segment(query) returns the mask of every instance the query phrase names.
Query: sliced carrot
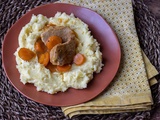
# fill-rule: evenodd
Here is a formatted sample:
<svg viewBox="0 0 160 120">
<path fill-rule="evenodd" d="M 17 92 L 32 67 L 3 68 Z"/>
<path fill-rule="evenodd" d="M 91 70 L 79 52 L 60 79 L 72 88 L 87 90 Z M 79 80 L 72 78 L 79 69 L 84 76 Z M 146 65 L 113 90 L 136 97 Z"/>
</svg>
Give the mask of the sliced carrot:
<svg viewBox="0 0 160 120">
<path fill-rule="evenodd" d="M 29 49 L 27 48 L 21 48 L 18 52 L 19 57 L 22 59 L 26 61 L 30 61 L 35 55 L 35 53 Z"/>
<path fill-rule="evenodd" d="M 56 67 L 58 66 L 52 64 L 52 63 L 49 62 L 47 66 L 45 67 L 48 69 L 52 72 L 55 72 L 56 71 Z"/>
<path fill-rule="evenodd" d="M 46 52 L 42 54 L 40 54 L 38 61 L 39 63 L 45 65 L 43 66 L 47 66 L 47 64 L 48 64 L 50 59 L 49 54 L 50 53 Z"/>
<path fill-rule="evenodd" d="M 46 44 L 47 48 L 50 50 L 56 45 L 60 43 L 62 43 L 62 39 L 60 37 L 56 36 L 52 36 L 48 38 L 48 42 Z"/>
<path fill-rule="evenodd" d="M 41 53 L 45 52 L 45 46 L 43 42 L 41 41 L 36 41 L 35 45 L 34 46 L 34 47 L 36 51 L 36 52 L 40 52 Z"/>
<path fill-rule="evenodd" d="M 71 69 L 71 65 L 66 65 L 62 66 L 57 66 L 57 70 L 60 72 L 66 72 L 70 70 Z"/>
<path fill-rule="evenodd" d="M 77 65 L 82 65 L 85 61 L 85 56 L 83 54 L 79 53 L 75 55 L 73 62 Z"/>
</svg>

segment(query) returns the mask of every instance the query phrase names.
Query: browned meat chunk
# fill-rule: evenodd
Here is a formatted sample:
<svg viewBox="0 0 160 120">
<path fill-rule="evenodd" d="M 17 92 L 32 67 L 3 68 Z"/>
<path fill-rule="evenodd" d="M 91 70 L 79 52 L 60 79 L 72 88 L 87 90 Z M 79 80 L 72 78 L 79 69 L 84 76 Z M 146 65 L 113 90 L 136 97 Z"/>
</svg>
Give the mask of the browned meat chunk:
<svg viewBox="0 0 160 120">
<path fill-rule="evenodd" d="M 63 66 L 63 65 L 72 63 L 73 59 L 74 55 L 75 57 L 76 52 L 76 48 L 77 44 L 75 40 L 73 39 L 71 39 L 66 42 L 62 44 L 59 44 L 52 48 L 52 50 L 50 52 L 50 62 L 54 65 L 58 65 Z"/>
<path fill-rule="evenodd" d="M 41 35 L 41 38 L 44 43 L 46 43 L 47 42 L 49 37 L 52 36 L 58 36 L 62 38 L 63 42 L 67 42 L 69 40 L 67 39 L 74 38 L 75 38 L 75 34 L 74 33 L 69 27 L 57 26 L 52 26 L 48 27 Z"/>
<path fill-rule="evenodd" d="M 42 41 L 45 43 L 46 43 L 49 37 L 52 36 L 58 36 L 62 38 L 62 43 L 55 46 L 51 49 L 50 54 L 50 62 L 54 65 L 59 65 L 61 66 L 72 63 L 73 59 L 73 57 L 74 57 L 76 53 L 77 42 L 74 32 L 68 27 L 56 26 L 52 26 L 50 27 L 41 34 Z"/>
</svg>

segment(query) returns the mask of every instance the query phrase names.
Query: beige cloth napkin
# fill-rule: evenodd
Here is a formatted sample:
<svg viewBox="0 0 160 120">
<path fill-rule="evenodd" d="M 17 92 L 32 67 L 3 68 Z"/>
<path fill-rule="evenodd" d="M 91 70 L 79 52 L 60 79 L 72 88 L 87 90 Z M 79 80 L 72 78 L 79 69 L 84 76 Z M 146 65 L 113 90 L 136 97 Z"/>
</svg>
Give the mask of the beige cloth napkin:
<svg viewBox="0 0 160 120">
<path fill-rule="evenodd" d="M 103 17 L 111 26 L 115 31 L 118 37 L 121 46 L 122 56 L 120 67 L 118 72 L 115 77 L 113 81 L 110 85 L 104 92 L 94 99 L 82 104 L 66 107 L 61 107 L 65 115 L 69 115 L 71 117 L 75 115 L 84 114 L 107 114 L 112 113 L 129 112 L 146 110 L 150 110 L 153 103 L 152 98 L 149 82 L 148 80 L 151 79 L 150 81 L 151 85 L 156 83 L 156 79 L 152 78 L 158 73 L 156 69 L 151 64 L 145 55 L 141 51 L 135 27 L 134 21 L 133 10 L 131 0 L 61 0 L 58 2 L 64 3 L 68 3 L 89 8 L 95 11 Z"/>
<path fill-rule="evenodd" d="M 149 81 L 150 86 L 151 86 L 157 83 L 157 81 L 154 76 L 155 76 L 159 73 L 158 72 L 156 69 L 151 63 L 143 51 L 142 50 L 142 54 L 144 62 L 147 75 L 147 77 Z"/>
</svg>

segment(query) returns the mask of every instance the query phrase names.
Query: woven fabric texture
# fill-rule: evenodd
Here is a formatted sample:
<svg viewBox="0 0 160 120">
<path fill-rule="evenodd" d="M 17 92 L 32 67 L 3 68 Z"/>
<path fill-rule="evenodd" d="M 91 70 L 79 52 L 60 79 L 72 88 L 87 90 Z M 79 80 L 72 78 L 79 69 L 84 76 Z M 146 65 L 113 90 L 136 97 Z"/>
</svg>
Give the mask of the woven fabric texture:
<svg viewBox="0 0 160 120">
<path fill-rule="evenodd" d="M 59 120 L 71 120 L 65 116 L 59 107 L 52 107 L 37 103 L 28 99 L 22 95 L 12 86 L 8 80 L 2 67 L 2 59 L 0 59 L 0 65 L 1 63 L 0 72 L 0 119 L 8 120 L 17 119 L 15 120 L 24 119 L 42 119 L 46 120 L 50 119 Z M 160 70 L 160 37 L 159 39 L 160 31 L 160 22 L 156 20 L 154 16 L 150 13 L 147 6 L 143 2 L 143 0 L 133 0 L 133 6 L 134 10 L 136 27 L 141 47 L 144 51 L 150 60 L 152 64 L 156 67 L 159 72 Z M 0 38 L 0 48 L 2 51 L 2 45 L 4 37 L 8 29 L 24 14 L 28 11 L 37 6 L 55 2 L 57 0 L 38 0 L 34 1 L 30 0 L 7 0 L 9 1 L 3 0 L 5 1 L 0 1 Z M 84 115 L 78 116 L 71 118 L 74 120 L 97 120 L 124 119 L 143 119 L 148 120 L 152 118 L 156 119 L 160 118 L 158 115 L 160 110 L 160 83 L 159 83 L 151 87 L 154 103 L 153 108 L 151 111 L 131 113 L 127 113 L 102 115 Z M 160 76 L 157 76 L 158 81 L 160 82 Z M 2 54 L 0 52 L 0 58 L 2 58 Z"/>
</svg>

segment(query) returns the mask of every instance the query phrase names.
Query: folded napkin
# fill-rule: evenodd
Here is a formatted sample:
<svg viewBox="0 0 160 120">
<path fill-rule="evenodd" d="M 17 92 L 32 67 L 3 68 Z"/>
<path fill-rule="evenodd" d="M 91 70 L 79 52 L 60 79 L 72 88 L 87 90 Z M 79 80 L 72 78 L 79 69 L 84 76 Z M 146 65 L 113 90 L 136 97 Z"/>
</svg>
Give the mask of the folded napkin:
<svg viewBox="0 0 160 120">
<path fill-rule="evenodd" d="M 156 79 L 152 78 L 158 73 L 156 69 L 151 64 L 148 59 L 145 55 L 141 50 L 135 27 L 134 21 L 133 10 L 131 0 L 61 0 L 57 2 L 68 3 L 89 8 L 95 11 L 103 17 L 111 26 L 115 31 L 118 37 L 120 43 L 122 55 L 121 63 L 118 71 L 113 81 L 105 91 L 97 97 L 85 103 L 73 106 L 65 107 L 61 107 L 65 115 L 69 115 L 71 117 L 75 115 L 84 114 L 107 114 L 111 113 L 130 112 L 137 111 L 150 110 L 153 103 L 152 98 L 149 81 L 147 80 L 151 79 L 150 81 L 151 85 L 156 83 Z"/>
</svg>

